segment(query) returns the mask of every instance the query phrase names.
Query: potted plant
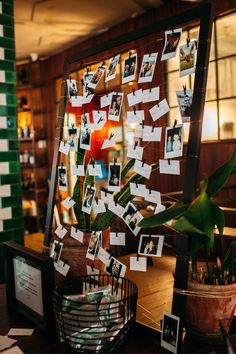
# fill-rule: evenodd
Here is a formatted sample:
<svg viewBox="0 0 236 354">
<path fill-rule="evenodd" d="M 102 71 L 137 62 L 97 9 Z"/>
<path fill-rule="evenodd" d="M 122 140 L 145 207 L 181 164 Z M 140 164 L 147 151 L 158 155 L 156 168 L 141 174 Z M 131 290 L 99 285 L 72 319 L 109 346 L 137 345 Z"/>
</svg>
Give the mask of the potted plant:
<svg viewBox="0 0 236 354">
<path fill-rule="evenodd" d="M 235 162 L 236 160 L 236 147 L 229 160 L 215 171 L 212 175 L 201 180 L 196 198 L 190 203 L 178 202 L 161 213 L 145 218 L 138 225 L 142 227 L 156 227 L 162 225 L 172 228 L 180 233 L 189 234 L 189 258 L 191 262 L 191 268 L 189 274 L 185 320 L 186 328 L 189 333 L 197 335 L 199 339 L 200 337 L 217 340 L 221 335 L 219 319 L 232 318 L 236 304 L 236 241 L 231 242 L 228 250 L 224 250 L 224 216 L 222 211 L 213 198 L 217 192 L 219 192 L 226 183 L 231 175 L 236 172 Z M 219 233 L 220 245 L 219 259 L 212 264 L 211 260 L 215 238 L 215 227 L 217 227 Z M 200 261 L 200 254 L 203 255 L 205 266 Z M 229 329 L 230 321 L 224 323 Z"/>
</svg>

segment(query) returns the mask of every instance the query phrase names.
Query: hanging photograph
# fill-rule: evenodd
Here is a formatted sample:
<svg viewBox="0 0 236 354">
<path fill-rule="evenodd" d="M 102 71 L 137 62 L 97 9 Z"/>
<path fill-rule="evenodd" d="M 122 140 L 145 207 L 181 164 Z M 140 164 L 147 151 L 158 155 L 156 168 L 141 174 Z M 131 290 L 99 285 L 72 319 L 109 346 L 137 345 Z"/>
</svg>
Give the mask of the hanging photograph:
<svg viewBox="0 0 236 354">
<path fill-rule="evenodd" d="M 95 72 L 93 76 L 89 82 L 87 86 L 87 87 L 92 89 L 94 90 L 98 84 L 101 79 L 106 68 L 105 64 L 100 66 L 99 65 Z"/>
<path fill-rule="evenodd" d="M 158 53 L 151 53 L 143 56 L 143 58 L 140 70 L 139 75 L 138 83 L 151 82 L 152 82 L 154 72 L 156 64 Z"/>
<path fill-rule="evenodd" d="M 162 61 L 165 60 L 175 57 L 176 55 L 177 48 L 181 37 L 182 31 L 182 29 L 175 29 L 171 30 L 165 31 L 165 42 L 163 50 L 161 59 Z"/>
<path fill-rule="evenodd" d="M 86 255 L 86 259 L 87 258 L 91 260 L 93 260 L 95 259 L 97 254 L 98 254 L 99 248 L 101 247 L 102 237 L 102 231 L 92 231 L 88 247 Z"/>
<path fill-rule="evenodd" d="M 120 54 L 114 57 L 110 58 L 108 66 L 106 71 L 106 75 L 105 82 L 107 82 L 115 78 L 119 62 L 120 58 Z"/>
<path fill-rule="evenodd" d="M 185 89 L 187 90 L 182 90 L 176 91 L 176 92 L 178 103 L 179 108 L 182 120 L 183 123 L 188 122 L 190 121 L 191 117 L 191 112 L 192 104 L 193 94 L 191 89 Z"/>
<path fill-rule="evenodd" d="M 83 74 L 83 96 L 85 97 L 92 93 L 93 90 L 89 89 L 88 84 L 94 75 L 94 72 L 92 71 L 88 71 Z"/>
<path fill-rule="evenodd" d="M 89 186 L 89 184 L 86 188 L 86 189 L 82 205 L 82 211 L 83 211 L 88 214 L 92 213 L 91 212 L 93 202 L 95 195 L 96 190 L 95 187 Z"/>
<path fill-rule="evenodd" d="M 193 74 L 195 71 L 196 59 L 195 52 L 196 54 L 195 47 L 195 41 L 192 41 L 188 42 L 184 45 L 180 46 L 180 52 L 179 56 L 180 64 L 179 71 L 180 69 L 180 77 L 187 75 Z"/>
<path fill-rule="evenodd" d="M 124 64 L 122 80 L 122 84 L 135 80 L 135 77 L 137 65 L 137 54 L 134 54 L 124 59 Z"/>
<path fill-rule="evenodd" d="M 67 191 L 67 168 L 64 166 L 58 166 L 58 189 L 61 191 Z"/>
<path fill-rule="evenodd" d="M 126 266 L 117 260 L 116 258 L 112 257 L 111 257 L 108 264 L 105 268 L 105 271 L 109 274 L 116 278 L 123 277 L 124 277 L 126 269 Z"/>
<path fill-rule="evenodd" d="M 52 257 L 54 261 L 54 263 L 57 263 L 60 259 L 61 254 L 63 246 L 63 243 L 56 240 L 55 239 L 52 245 L 51 254 L 50 252 L 50 257 Z"/>
<path fill-rule="evenodd" d="M 138 254 L 148 256 L 161 257 L 162 253 L 163 246 L 164 240 L 164 236 L 160 235 L 141 235 L 140 238 L 138 250 Z"/>
<path fill-rule="evenodd" d="M 87 150 L 90 150 L 91 138 L 91 129 L 89 127 L 85 126 L 86 127 L 81 127 L 80 140 L 80 148 Z"/>
<path fill-rule="evenodd" d="M 121 163 L 109 163 L 108 180 L 108 191 L 118 191 L 120 190 L 121 176 Z"/>
<path fill-rule="evenodd" d="M 137 235 L 141 228 L 137 226 L 140 221 L 141 221 L 143 217 L 140 212 L 139 213 L 137 209 L 130 201 L 125 208 L 123 213 L 121 216 L 125 222 L 126 224 L 135 236 Z"/>
<path fill-rule="evenodd" d="M 79 94 L 78 93 L 76 81 L 75 79 L 67 79 L 67 83 L 68 91 L 70 99 L 73 97 L 75 97 Z"/>
<path fill-rule="evenodd" d="M 77 133 L 78 135 L 78 131 L 77 127 L 71 126 L 72 127 L 68 127 L 68 137 L 67 142 L 70 146 L 70 151 L 77 151 L 78 143 L 78 138 Z"/>
<path fill-rule="evenodd" d="M 120 93 L 116 92 L 118 93 L 113 93 L 110 106 L 109 109 L 108 115 L 108 119 L 114 121 L 119 121 L 119 120 L 121 109 L 123 98 L 123 93 Z"/>
<path fill-rule="evenodd" d="M 162 325 L 161 342 L 161 346 L 166 349 L 172 353 L 177 353 L 178 346 L 179 326 L 179 317 L 173 315 L 165 312 L 163 315 L 164 315 Z"/>
<path fill-rule="evenodd" d="M 183 126 L 184 125 L 180 124 L 179 125 L 171 126 L 166 128 L 165 142 L 164 159 L 168 159 L 182 156 L 183 154 Z"/>
<path fill-rule="evenodd" d="M 87 125 L 87 128 L 90 124 L 90 118 L 89 113 L 83 113 L 81 116 L 81 125 L 82 127 L 86 127 Z"/>
</svg>

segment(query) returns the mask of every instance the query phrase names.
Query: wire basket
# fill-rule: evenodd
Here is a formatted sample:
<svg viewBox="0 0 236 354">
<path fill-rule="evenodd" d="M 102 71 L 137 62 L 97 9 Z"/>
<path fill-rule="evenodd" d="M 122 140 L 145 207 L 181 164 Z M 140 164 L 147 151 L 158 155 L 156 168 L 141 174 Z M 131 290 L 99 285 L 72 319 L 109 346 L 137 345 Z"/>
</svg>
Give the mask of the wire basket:
<svg viewBox="0 0 236 354">
<path fill-rule="evenodd" d="M 123 278 L 115 278 L 110 275 L 97 274 L 95 275 L 81 276 L 75 280 L 57 287 L 54 292 L 53 300 L 57 331 L 61 341 L 62 341 L 75 351 L 79 353 L 106 353 L 114 351 L 124 342 L 131 330 L 135 321 L 138 289 L 136 285 L 130 280 Z"/>
</svg>

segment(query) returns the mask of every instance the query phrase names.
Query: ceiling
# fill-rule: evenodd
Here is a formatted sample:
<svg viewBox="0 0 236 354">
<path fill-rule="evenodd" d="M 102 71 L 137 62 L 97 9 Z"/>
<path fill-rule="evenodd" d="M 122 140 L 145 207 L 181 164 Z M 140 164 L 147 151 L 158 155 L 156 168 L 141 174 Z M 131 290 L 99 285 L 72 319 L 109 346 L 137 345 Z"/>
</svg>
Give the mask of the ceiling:
<svg viewBox="0 0 236 354">
<path fill-rule="evenodd" d="M 14 0 L 15 33 L 16 47 L 16 56 L 18 60 L 44 58 L 61 51 L 73 45 L 83 41 L 88 37 L 95 36 L 107 30 L 113 26 L 129 18 L 134 17 L 163 4 L 166 0 L 116 0 L 118 1 L 105 0 Z"/>
</svg>

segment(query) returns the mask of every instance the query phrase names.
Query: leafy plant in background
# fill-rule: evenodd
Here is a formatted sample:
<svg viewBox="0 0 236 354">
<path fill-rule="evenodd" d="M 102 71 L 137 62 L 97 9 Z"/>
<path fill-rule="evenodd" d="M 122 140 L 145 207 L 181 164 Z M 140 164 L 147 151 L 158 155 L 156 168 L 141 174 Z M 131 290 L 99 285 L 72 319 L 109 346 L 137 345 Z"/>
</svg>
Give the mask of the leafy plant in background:
<svg viewBox="0 0 236 354">
<path fill-rule="evenodd" d="M 212 197 L 221 190 L 228 180 L 230 176 L 236 172 L 235 162 L 236 160 L 236 147 L 229 160 L 215 171 L 212 175 L 203 179 L 200 183 L 197 197 L 190 203 L 178 202 L 166 210 L 160 213 L 143 219 L 138 225 L 142 227 L 156 227 L 162 225 L 168 227 L 167 222 L 172 220 L 170 227 L 181 233 L 189 234 L 189 256 L 192 263 L 192 278 L 200 282 L 210 284 L 228 284 L 236 281 L 236 241 L 232 241 L 226 253 L 224 251 L 223 233 L 224 227 L 224 216 L 222 211 Z M 221 251 L 220 259 L 217 265 L 210 266 L 209 260 L 212 253 L 214 242 L 214 237 L 215 225 L 219 232 Z M 199 253 L 203 248 L 206 266 L 204 271 L 197 269 L 197 264 Z"/>
</svg>

